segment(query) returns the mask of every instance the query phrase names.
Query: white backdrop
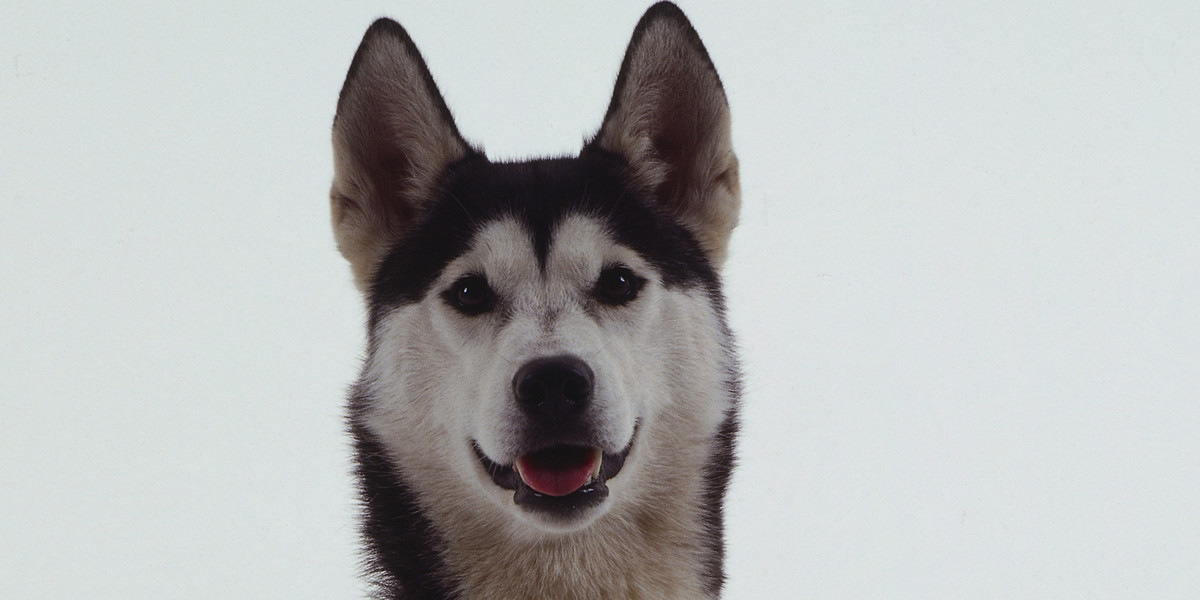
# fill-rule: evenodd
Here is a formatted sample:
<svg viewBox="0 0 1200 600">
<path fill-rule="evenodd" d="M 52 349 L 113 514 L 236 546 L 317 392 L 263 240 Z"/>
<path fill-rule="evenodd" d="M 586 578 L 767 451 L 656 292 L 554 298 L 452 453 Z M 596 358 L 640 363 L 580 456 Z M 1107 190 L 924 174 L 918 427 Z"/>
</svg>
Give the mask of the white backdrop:
<svg viewBox="0 0 1200 600">
<path fill-rule="evenodd" d="M 740 336 L 748 377 L 739 468 L 729 500 L 729 598 L 1192 598 L 1200 594 L 1200 5 L 1196 2 L 1022 2 L 941 3 L 683 3 L 724 78 L 732 106 L 746 205 L 726 271 L 732 321 Z M 329 130 L 338 90 L 361 35 L 375 16 L 391 15 L 410 29 L 466 136 L 500 158 L 572 152 L 600 123 L 623 50 L 646 2 L 462 7 L 446 3 L 63 3 L 16 0 L 0 18 L 0 595 L 11 599 L 359 598 L 349 443 L 342 429 L 342 395 L 356 374 L 363 336 L 361 307 L 328 228 Z"/>
</svg>

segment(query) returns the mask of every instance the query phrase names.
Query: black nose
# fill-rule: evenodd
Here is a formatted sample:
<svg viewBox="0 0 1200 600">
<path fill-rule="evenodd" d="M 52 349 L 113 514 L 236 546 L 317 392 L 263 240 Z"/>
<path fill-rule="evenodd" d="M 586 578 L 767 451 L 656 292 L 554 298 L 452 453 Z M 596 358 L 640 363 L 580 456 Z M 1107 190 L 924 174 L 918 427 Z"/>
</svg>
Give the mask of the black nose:
<svg viewBox="0 0 1200 600">
<path fill-rule="evenodd" d="M 515 399 L 526 411 L 539 416 L 555 418 L 569 417 L 581 412 L 591 400 L 594 378 L 593 372 L 587 364 L 577 357 L 565 355 L 535 359 L 526 364 L 517 371 L 513 382 Z"/>
</svg>

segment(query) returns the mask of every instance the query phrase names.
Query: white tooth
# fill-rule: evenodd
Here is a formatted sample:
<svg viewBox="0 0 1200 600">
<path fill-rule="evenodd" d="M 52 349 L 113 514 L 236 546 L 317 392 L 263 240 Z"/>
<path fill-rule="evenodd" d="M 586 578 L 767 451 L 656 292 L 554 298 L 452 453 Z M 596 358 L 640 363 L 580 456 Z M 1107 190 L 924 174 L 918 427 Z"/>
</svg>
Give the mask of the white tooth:
<svg viewBox="0 0 1200 600">
<path fill-rule="evenodd" d="M 599 478 L 603 457 L 602 452 L 600 448 L 594 448 L 594 463 L 595 465 L 591 475 L 591 480 L 595 480 Z"/>
</svg>

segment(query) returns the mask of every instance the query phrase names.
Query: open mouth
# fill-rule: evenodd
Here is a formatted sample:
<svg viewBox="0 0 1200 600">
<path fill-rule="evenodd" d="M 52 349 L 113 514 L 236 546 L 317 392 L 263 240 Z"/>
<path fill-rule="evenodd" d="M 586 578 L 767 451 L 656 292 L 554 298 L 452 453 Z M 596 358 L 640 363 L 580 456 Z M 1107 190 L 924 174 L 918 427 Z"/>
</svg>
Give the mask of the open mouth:
<svg viewBox="0 0 1200 600">
<path fill-rule="evenodd" d="M 472 447 L 478 459 L 495 483 L 503 489 L 514 490 L 514 502 L 523 508 L 566 518 L 601 503 L 608 495 L 607 481 L 619 473 L 632 447 L 632 440 L 626 448 L 615 454 L 604 453 L 600 448 L 574 445 L 555 445 L 519 456 L 513 465 L 501 465 L 491 460 L 472 442 Z"/>
</svg>

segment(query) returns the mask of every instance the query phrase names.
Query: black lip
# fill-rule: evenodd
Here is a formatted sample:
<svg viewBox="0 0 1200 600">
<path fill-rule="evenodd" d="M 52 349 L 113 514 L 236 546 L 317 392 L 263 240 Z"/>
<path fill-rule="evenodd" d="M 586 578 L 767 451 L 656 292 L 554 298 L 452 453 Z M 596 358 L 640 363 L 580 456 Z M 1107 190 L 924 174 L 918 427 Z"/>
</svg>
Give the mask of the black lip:
<svg viewBox="0 0 1200 600">
<path fill-rule="evenodd" d="M 486 456 L 473 440 L 471 445 L 476 457 L 497 486 L 514 492 L 514 502 L 525 509 L 566 521 L 586 510 L 602 503 L 607 497 L 609 493 L 606 482 L 620 472 L 633 446 L 633 442 L 637 436 L 637 426 L 628 445 L 616 454 L 603 453 L 599 474 L 595 479 L 569 495 L 556 497 L 543 494 L 532 489 L 523 482 L 512 465 L 502 465 L 493 461 Z"/>
</svg>

